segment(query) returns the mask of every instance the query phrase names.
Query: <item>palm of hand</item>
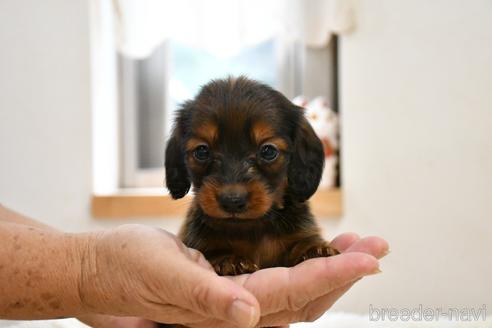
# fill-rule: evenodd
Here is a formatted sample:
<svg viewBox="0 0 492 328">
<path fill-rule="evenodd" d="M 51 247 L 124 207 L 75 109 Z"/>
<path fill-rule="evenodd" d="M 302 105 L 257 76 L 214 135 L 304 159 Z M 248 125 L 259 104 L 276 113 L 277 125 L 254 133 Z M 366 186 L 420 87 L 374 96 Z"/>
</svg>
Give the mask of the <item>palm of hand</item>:
<svg viewBox="0 0 492 328">
<path fill-rule="evenodd" d="M 310 260 L 291 268 L 272 268 L 260 270 L 253 273 L 226 277 L 250 291 L 257 299 L 260 305 L 261 311 L 259 326 L 266 327 L 285 325 L 293 322 L 306 321 L 314 321 L 335 303 L 363 274 L 377 272 L 378 265 L 374 258 L 380 258 L 388 252 L 388 245 L 383 239 L 372 237 L 361 239 L 356 234 L 343 234 L 333 240 L 332 245 L 343 253 L 336 258 L 323 258 Z M 180 249 L 183 256 L 210 271 L 214 272 L 213 268 L 200 252 L 183 245 Z M 192 326 L 209 327 L 230 327 L 230 323 L 205 317 L 192 322 Z M 178 244 L 182 245 L 180 241 L 176 240 Z"/>
<path fill-rule="evenodd" d="M 271 268 L 237 276 L 219 277 L 200 252 L 186 247 L 173 235 L 162 230 L 140 226 L 131 226 L 121 230 L 106 243 L 123 262 L 117 264 L 114 270 L 124 270 L 128 281 L 123 292 L 140 301 L 138 308 L 128 306 L 128 300 L 117 304 L 123 308 L 129 308 L 120 315 L 130 314 L 160 322 L 173 322 L 192 327 L 231 327 L 231 317 L 232 305 L 238 298 L 247 302 L 254 311 L 246 317 L 243 312 L 238 319 L 243 327 L 255 325 L 262 327 L 280 326 L 299 321 L 313 321 L 322 314 L 359 279 L 366 275 L 377 272 L 378 266 L 377 258 L 384 256 L 388 249 L 387 243 L 382 239 L 375 237 L 360 239 L 356 234 L 343 234 L 333 240 L 331 244 L 343 254 L 327 258 L 311 259 L 291 268 Z M 133 318 L 119 318 L 118 327 L 151 327 L 151 321 Z"/>
</svg>

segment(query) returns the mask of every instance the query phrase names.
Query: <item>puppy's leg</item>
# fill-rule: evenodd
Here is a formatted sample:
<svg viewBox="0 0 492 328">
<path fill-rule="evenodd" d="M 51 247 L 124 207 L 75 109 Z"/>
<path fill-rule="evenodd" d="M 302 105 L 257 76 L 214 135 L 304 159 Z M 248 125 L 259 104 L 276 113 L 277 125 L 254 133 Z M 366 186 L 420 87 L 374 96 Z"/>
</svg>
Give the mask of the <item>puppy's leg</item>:
<svg viewBox="0 0 492 328">
<path fill-rule="evenodd" d="M 334 255 L 340 254 L 339 251 L 334 248 L 318 234 L 314 234 L 306 237 L 294 243 L 288 255 L 287 260 L 287 266 L 294 266 L 304 261 L 312 258 L 333 256 Z"/>
<path fill-rule="evenodd" d="M 229 275 L 236 275 L 248 273 L 252 273 L 259 270 L 259 266 L 253 261 L 249 259 L 230 254 L 207 258 L 212 265 L 217 274 L 222 276 Z"/>
</svg>

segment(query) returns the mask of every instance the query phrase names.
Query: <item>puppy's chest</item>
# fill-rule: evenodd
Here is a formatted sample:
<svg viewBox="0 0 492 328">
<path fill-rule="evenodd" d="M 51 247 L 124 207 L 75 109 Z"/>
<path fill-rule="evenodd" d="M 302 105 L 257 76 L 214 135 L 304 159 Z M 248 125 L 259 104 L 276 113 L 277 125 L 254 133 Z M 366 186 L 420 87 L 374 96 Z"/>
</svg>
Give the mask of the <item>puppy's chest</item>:
<svg viewBox="0 0 492 328">
<path fill-rule="evenodd" d="M 269 236 L 265 236 L 256 241 L 233 240 L 228 242 L 234 255 L 235 254 L 252 260 L 262 268 L 285 265 L 283 263 L 284 256 L 287 250 L 287 246 L 284 241 Z"/>
</svg>

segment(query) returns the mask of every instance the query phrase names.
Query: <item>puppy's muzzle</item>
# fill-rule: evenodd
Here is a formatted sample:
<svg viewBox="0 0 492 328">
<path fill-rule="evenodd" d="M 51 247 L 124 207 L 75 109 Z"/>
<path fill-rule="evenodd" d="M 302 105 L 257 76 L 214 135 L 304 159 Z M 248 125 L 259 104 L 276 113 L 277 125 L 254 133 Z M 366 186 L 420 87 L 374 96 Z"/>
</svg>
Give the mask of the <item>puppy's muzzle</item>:
<svg viewBox="0 0 492 328">
<path fill-rule="evenodd" d="M 221 208 L 226 212 L 233 214 L 238 214 L 246 211 L 248 202 L 248 193 L 245 189 L 236 187 L 234 188 L 225 188 L 217 195 L 218 202 Z"/>
</svg>

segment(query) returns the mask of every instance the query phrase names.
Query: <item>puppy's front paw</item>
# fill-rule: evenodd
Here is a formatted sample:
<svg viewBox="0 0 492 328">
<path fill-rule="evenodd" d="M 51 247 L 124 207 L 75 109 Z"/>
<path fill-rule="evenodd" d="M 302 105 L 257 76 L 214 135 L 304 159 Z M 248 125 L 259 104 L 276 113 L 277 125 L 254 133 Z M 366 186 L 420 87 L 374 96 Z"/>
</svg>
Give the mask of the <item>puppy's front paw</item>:
<svg viewBox="0 0 492 328">
<path fill-rule="evenodd" d="M 312 246 L 305 251 L 297 260 L 295 264 L 297 264 L 312 258 L 324 257 L 333 256 L 341 253 L 326 242 L 323 242 L 323 243 L 315 245 Z"/>
<path fill-rule="evenodd" d="M 229 275 L 238 275 L 248 273 L 252 273 L 259 270 L 259 266 L 252 261 L 247 259 L 235 256 L 225 256 L 215 259 L 209 260 L 217 274 L 222 276 Z"/>
</svg>

